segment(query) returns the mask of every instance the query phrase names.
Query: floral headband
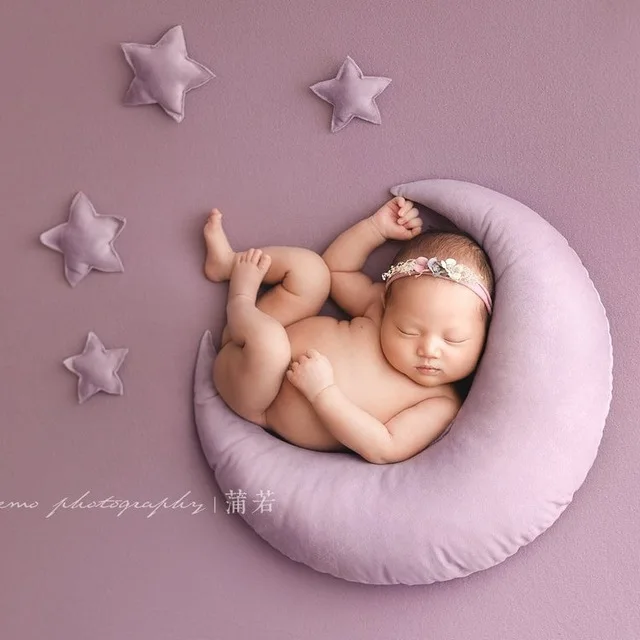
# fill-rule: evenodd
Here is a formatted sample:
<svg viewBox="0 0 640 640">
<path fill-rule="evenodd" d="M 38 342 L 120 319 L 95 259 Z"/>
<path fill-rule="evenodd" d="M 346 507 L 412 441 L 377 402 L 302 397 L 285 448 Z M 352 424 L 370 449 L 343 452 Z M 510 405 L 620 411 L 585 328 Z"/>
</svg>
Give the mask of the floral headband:
<svg viewBox="0 0 640 640">
<path fill-rule="evenodd" d="M 382 274 L 382 280 L 386 280 L 385 291 L 394 280 L 412 275 L 416 277 L 424 274 L 449 279 L 470 289 L 483 300 L 490 316 L 492 312 L 492 302 L 490 294 L 481 281 L 476 272 L 463 264 L 458 263 L 452 258 L 441 260 L 435 257 L 427 258 L 423 256 L 397 263 L 391 266 L 389 270 Z"/>
</svg>

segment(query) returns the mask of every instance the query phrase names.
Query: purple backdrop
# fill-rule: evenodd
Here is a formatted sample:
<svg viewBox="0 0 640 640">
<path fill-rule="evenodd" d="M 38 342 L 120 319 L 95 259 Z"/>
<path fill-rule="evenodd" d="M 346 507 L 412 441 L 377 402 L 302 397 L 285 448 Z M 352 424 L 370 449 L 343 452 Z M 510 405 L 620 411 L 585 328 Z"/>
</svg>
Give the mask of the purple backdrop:
<svg viewBox="0 0 640 640">
<path fill-rule="evenodd" d="M 3 639 L 181 640 L 319 638 L 569 639 L 630 640 L 640 634 L 640 563 L 637 549 L 640 440 L 636 414 L 638 367 L 638 203 L 640 199 L 640 4 L 629 1 L 449 2 L 251 2 L 62 0 L 58 2 L 4 2 L 0 7 L 0 50 L 3 231 L 0 235 L 3 282 L 1 289 L 0 500 L 39 503 L 35 507 L 1 508 L 0 622 Z M 340 231 L 388 200 L 390 185 L 431 177 L 465 179 L 505 193 L 532 207 L 565 235 L 586 266 L 608 312 L 614 344 L 614 397 L 597 460 L 570 507 L 550 530 L 497 567 L 458 580 L 421 587 L 366 587 L 321 574 L 281 556 L 227 509 L 199 448 L 192 413 L 192 375 L 198 341 L 204 329 L 222 330 L 226 287 L 204 279 L 202 226 L 213 205 L 223 210 L 230 241 L 239 248 L 269 244 L 300 244 L 321 252 Z M 212 70 L 217 77 L 187 95 L 185 120 L 178 125 L 157 106 L 123 107 L 121 102 L 132 76 L 118 43 L 154 43 L 175 24 L 182 24 L 190 56 Z M 76 191 L 84 190 L 100 214 L 127 217 L 127 226 L 115 242 L 125 273 L 91 273 L 73 290 L 64 279 L 62 256 L 39 244 L 38 234 L 65 220 Z M 330 133 L 331 106 L 314 95 L 309 85 L 333 77 L 349 54 L 367 75 L 391 77 L 391 85 L 377 98 L 382 125 L 355 119 L 339 133 Z M 110 348 L 130 348 L 120 372 L 125 395 L 99 394 L 79 406 L 76 377 L 62 366 L 63 358 L 80 353 L 91 330 Z M 120 511 L 86 506 L 110 497 L 167 506 Z M 366 269 L 375 276 L 395 249 L 387 245 L 375 254 Z"/>
</svg>

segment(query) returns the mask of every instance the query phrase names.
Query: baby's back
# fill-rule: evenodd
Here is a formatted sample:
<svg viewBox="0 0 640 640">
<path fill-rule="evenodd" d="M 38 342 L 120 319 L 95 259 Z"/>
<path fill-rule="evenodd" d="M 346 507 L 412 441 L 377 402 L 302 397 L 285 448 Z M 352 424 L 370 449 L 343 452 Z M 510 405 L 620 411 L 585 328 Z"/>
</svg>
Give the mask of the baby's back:
<svg viewBox="0 0 640 640">
<path fill-rule="evenodd" d="M 336 384 L 354 404 L 384 423 L 401 411 L 433 395 L 456 394 L 450 384 L 429 389 L 414 382 L 391 366 L 382 353 L 379 336 L 379 320 L 373 313 L 373 318 L 361 317 L 342 321 L 326 316 L 319 316 L 303 319 L 286 328 L 291 344 L 293 359 L 312 347 L 325 355 L 332 364 Z M 267 426 L 287 441 L 306 448 L 329 451 L 348 451 L 323 425 L 309 402 L 285 377 L 278 395 L 266 412 Z"/>
</svg>

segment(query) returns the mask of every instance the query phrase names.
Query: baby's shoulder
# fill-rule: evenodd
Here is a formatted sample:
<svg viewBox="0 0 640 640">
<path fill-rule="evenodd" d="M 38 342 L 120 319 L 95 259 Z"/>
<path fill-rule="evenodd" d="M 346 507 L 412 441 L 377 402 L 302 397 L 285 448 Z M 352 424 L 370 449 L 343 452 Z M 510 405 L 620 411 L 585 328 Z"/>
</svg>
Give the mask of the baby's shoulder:
<svg viewBox="0 0 640 640">
<path fill-rule="evenodd" d="M 384 310 L 381 297 L 376 297 L 367 308 L 364 313 L 362 317 L 366 318 L 370 320 L 379 327 L 381 323 Z"/>
</svg>

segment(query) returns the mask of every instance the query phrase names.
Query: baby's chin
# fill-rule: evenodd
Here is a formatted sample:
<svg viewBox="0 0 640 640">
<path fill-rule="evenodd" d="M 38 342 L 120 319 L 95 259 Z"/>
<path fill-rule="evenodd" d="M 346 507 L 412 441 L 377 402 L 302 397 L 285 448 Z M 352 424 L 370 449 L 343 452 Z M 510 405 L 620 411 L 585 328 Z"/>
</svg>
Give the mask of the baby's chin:
<svg viewBox="0 0 640 640">
<path fill-rule="evenodd" d="M 467 379 L 470 373 L 464 376 L 456 375 L 450 375 L 441 370 L 436 373 L 429 374 L 420 372 L 415 369 L 411 371 L 404 371 L 403 373 L 422 386 L 429 388 L 433 388 L 450 385 L 461 381 Z"/>
<path fill-rule="evenodd" d="M 422 372 L 414 367 L 410 372 L 404 371 L 403 373 L 422 386 L 432 388 L 445 385 L 451 382 L 444 372 L 442 370 L 432 373 Z"/>
</svg>

